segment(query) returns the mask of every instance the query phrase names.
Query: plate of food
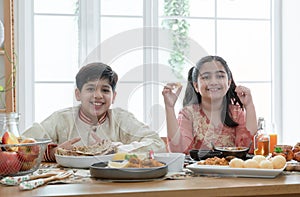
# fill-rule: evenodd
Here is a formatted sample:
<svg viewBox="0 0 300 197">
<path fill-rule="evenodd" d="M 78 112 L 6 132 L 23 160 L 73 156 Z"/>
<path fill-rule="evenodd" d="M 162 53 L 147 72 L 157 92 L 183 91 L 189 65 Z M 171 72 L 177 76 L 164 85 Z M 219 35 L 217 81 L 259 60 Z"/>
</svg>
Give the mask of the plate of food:
<svg viewBox="0 0 300 197">
<path fill-rule="evenodd" d="M 89 168 L 92 164 L 102 162 L 106 162 L 112 160 L 112 159 L 114 156 L 114 154 L 103 155 L 85 156 L 71 156 L 61 155 L 55 154 L 56 160 L 56 162 L 60 165 L 65 167 L 76 168 Z"/>
<path fill-rule="evenodd" d="M 226 163 L 226 160 L 223 158 L 216 158 L 214 159 L 210 158 L 210 160 L 197 162 L 192 164 L 185 167 L 197 174 L 204 175 L 216 176 L 233 177 L 244 177 L 267 178 L 274 178 L 280 174 L 284 170 L 286 166 L 286 162 L 284 158 L 272 158 L 272 160 L 263 159 L 262 157 L 253 157 L 253 159 L 244 160 L 237 158 L 231 160 L 230 162 Z M 214 160 L 214 162 L 210 161 Z"/>
<path fill-rule="evenodd" d="M 130 182 L 155 180 L 163 177 L 167 174 L 168 170 L 167 165 L 154 159 L 146 159 L 142 160 L 135 157 L 133 157 L 128 160 L 118 161 L 112 161 L 95 163 L 90 167 L 90 171 L 91 177 L 106 180 L 115 181 Z"/>
<path fill-rule="evenodd" d="M 187 168 L 191 170 L 196 173 L 203 175 L 213 175 L 217 176 L 234 177 L 245 177 L 266 178 L 274 178 L 280 174 L 285 168 L 286 167 L 279 169 L 269 169 L 249 168 L 232 168 L 228 166 L 207 165 L 199 165 L 196 163 L 187 166 Z"/>
<path fill-rule="evenodd" d="M 117 149 L 108 141 L 103 142 L 101 143 L 90 146 L 74 146 L 73 149 L 69 150 L 61 148 L 57 149 L 55 154 L 56 162 L 62 166 L 66 167 L 77 168 L 89 168 L 92 164 L 102 162 L 106 162 L 111 160 L 114 156 Z"/>
</svg>

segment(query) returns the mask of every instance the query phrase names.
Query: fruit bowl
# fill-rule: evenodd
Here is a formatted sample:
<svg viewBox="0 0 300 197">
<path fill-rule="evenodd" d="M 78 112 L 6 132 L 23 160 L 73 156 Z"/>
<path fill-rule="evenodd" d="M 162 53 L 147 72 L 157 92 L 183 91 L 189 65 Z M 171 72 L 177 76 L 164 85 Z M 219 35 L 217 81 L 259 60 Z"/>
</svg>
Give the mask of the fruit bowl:
<svg viewBox="0 0 300 197">
<path fill-rule="evenodd" d="M 23 141 L 22 143 L 14 144 L 0 144 L 0 177 L 7 176 L 18 176 L 28 174 L 36 171 L 39 167 L 43 158 L 43 156 L 47 146 L 47 144 L 52 141 L 48 139 L 34 139 L 34 142 L 29 142 Z"/>
</svg>

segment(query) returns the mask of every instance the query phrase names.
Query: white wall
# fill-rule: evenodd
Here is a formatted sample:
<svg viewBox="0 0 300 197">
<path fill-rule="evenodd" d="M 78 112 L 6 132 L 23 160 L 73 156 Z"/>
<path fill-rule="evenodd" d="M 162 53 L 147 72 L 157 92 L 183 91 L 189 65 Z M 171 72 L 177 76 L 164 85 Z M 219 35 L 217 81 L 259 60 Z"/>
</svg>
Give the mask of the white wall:
<svg viewBox="0 0 300 197">
<path fill-rule="evenodd" d="M 283 82 L 282 86 L 283 90 L 282 100 L 283 106 L 282 110 L 283 116 L 283 132 L 289 135 L 282 135 L 282 143 L 289 144 L 295 144 L 296 142 L 300 142 L 300 90 L 299 86 L 300 72 L 300 48 L 299 50 L 300 42 L 300 11 L 299 13 L 300 1 L 298 0 L 283 0 L 282 3 L 282 69 L 282 76 Z"/>
</svg>

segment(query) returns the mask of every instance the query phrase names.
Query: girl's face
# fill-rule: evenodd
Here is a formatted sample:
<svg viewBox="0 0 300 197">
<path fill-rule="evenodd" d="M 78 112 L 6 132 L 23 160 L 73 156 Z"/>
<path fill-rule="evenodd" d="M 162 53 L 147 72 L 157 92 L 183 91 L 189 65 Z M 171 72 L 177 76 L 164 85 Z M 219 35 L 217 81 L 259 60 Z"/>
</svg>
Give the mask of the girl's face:
<svg viewBox="0 0 300 197">
<path fill-rule="evenodd" d="M 98 80 L 90 81 L 84 84 L 81 91 L 78 89 L 75 90 L 75 93 L 77 101 L 81 101 L 81 110 L 82 108 L 84 114 L 93 120 L 100 117 L 110 108 L 111 104 L 113 104 L 116 94 L 116 92 L 114 92 L 106 79 L 102 79 Z"/>
<path fill-rule="evenodd" d="M 194 86 L 195 90 L 201 94 L 203 100 L 204 99 L 215 100 L 219 99 L 223 99 L 227 92 L 228 91 L 231 80 L 228 79 L 228 76 L 224 67 L 219 61 L 211 61 L 213 62 L 208 62 L 203 64 L 199 71 L 198 80 L 197 78 L 197 83 L 194 82 Z"/>
</svg>

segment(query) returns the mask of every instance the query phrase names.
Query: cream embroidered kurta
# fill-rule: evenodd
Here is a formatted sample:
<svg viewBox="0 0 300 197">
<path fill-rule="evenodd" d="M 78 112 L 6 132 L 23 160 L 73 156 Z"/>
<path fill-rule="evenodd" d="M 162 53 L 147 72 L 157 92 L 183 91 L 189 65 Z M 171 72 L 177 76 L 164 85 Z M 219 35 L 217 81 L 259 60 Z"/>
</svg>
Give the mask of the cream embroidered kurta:
<svg viewBox="0 0 300 197">
<path fill-rule="evenodd" d="M 101 139 L 108 139 L 115 143 L 120 142 L 121 144 L 118 148 L 119 151 L 134 152 L 147 152 L 152 149 L 155 152 L 165 152 L 166 148 L 164 143 L 156 132 L 152 130 L 146 125 L 135 118 L 133 114 L 120 108 L 109 109 L 106 120 L 100 125 L 90 125 L 82 121 L 79 117 L 79 113 L 80 106 L 68 108 L 53 113 L 53 114 L 39 124 L 35 122 L 32 127 L 26 130 L 23 134 L 23 136 L 36 138 L 37 139 L 48 138 L 52 139 L 52 143 L 60 144 L 73 138 L 80 136 L 82 140 L 74 145 L 80 146 L 85 145 L 90 145 L 95 142 L 91 135 L 91 132 L 95 132 Z"/>
</svg>

